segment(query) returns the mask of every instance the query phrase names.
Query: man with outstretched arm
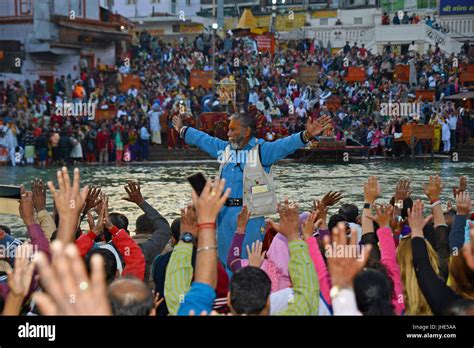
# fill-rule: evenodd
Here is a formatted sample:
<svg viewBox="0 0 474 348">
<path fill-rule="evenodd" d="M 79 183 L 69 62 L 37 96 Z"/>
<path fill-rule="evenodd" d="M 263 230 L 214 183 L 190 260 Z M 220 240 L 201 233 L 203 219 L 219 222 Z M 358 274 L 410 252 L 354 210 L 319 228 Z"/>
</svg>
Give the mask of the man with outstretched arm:
<svg viewBox="0 0 474 348">
<path fill-rule="evenodd" d="M 266 142 L 262 139 L 256 139 L 256 127 L 254 119 L 245 113 L 231 115 L 227 142 L 191 127 L 184 126 L 180 115 L 173 118 L 174 127 L 187 144 L 194 145 L 218 160 L 220 164 L 219 177 L 226 179 L 226 188 L 231 188 L 231 196 L 227 200 L 217 219 L 218 253 L 220 260 L 225 264 L 232 238 L 237 226 L 237 217 L 241 210 L 243 205 L 247 206 L 251 213 L 251 217 L 247 225 L 243 247 L 244 253 L 246 253 L 246 245 L 250 245 L 257 240 L 262 240 L 265 232 L 265 216 L 276 212 L 277 202 L 271 168 L 273 164 L 291 154 L 308 143 L 310 139 L 322 133 L 325 128 L 331 127 L 331 119 L 328 115 L 315 120 L 309 119 L 305 130 L 274 142 Z"/>
</svg>

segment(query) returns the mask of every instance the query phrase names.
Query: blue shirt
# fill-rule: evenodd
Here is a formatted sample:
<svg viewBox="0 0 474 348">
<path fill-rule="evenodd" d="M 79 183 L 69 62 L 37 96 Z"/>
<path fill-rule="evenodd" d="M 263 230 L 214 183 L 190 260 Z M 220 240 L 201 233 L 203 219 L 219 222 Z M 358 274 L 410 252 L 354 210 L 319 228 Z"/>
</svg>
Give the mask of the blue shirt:
<svg viewBox="0 0 474 348">
<path fill-rule="evenodd" d="M 305 145 L 302 139 L 302 132 L 271 142 L 266 142 L 262 139 L 252 138 L 243 150 L 249 151 L 259 143 L 260 149 L 261 162 L 266 172 L 269 173 L 272 165 L 281 159 L 285 158 L 289 155 Z M 224 206 L 219 213 L 217 221 L 218 251 L 219 259 L 226 265 L 227 253 L 237 226 L 237 217 L 241 210 L 241 206 L 233 207 Z M 230 143 L 190 127 L 185 130 L 185 140 L 187 144 L 194 145 L 206 152 L 212 157 L 217 158 L 223 158 L 225 149 Z M 241 163 L 226 163 L 223 169 L 221 177 L 226 180 L 226 189 L 231 188 L 230 198 L 243 198 L 243 172 L 245 165 L 244 161 Z M 243 253 L 242 258 L 247 258 L 246 245 L 250 245 L 257 240 L 262 240 L 265 232 L 264 225 L 266 221 L 262 218 L 251 218 L 248 222 L 244 241 L 242 249 Z M 247 160 L 247 156 L 241 156 L 243 160 Z"/>
<path fill-rule="evenodd" d="M 177 315 L 180 316 L 188 316 L 190 311 L 194 310 L 196 316 L 199 316 L 204 310 L 209 314 L 211 313 L 212 309 L 213 302 L 216 296 L 214 289 L 209 285 L 205 283 L 201 283 L 193 282 L 190 290 L 186 294 L 183 302 L 179 308 Z"/>
</svg>

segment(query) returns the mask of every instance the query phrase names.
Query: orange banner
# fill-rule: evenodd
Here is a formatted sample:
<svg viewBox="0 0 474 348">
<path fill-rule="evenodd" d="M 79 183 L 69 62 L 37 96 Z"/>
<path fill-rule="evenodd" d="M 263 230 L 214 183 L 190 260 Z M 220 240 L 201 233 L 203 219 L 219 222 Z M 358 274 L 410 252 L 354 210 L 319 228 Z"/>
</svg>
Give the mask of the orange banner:
<svg viewBox="0 0 474 348">
<path fill-rule="evenodd" d="M 142 88 L 141 87 L 141 83 L 140 78 L 138 75 L 126 74 L 122 76 L 122 82 L 120 86 L 121 91 L 123 92 L 127 92 L 130 87 L 134 86 L 138 89 Z"/>
<path fill-rule="evenodd" d="M 115 118 L 117 111 L 114 109 L 97 109 L 95 114 L 95 118 L 94 121 L 97 122 L 105 120 L 110 120 L 114 118 Z"/>
<path fill-rule="evenodd" d="M 404 65 L 400 64 L 395 67 L 395 71 L 396 79 L 400 82 L 404 82 L 408 83 L 409 81 L 409 65 Z"/>
<path fill-rule="evenodd" d="M 474 82 L 474 64 L 463 64 L 465 65 L 461 65 L 460 74 L 460 79 L 461 83 L 470 82 Z"/>
<path fill-rule="evenodd" d="M 433 100 L 435 97 L 435 91 L 433 90 L 416 90 L 416 101 L 421 95 L 421 100 L 433 101 Z"/>
<path fill-rule="evenodd" d="M 317 82 L 319 75 L 319 66 L 313 66 L 309 67 L 305 66 L 300 66 L 298 69 L 298 83 L 314 84 Z"/>
<path fill-rule="evenodd" d="M 272 36 L 268 35 L 257 35 L 255 37 L 257 44 L 257 48 L 259 52 L 270 52 L 273 56 L 274 52 L 274 39 Z"/>
<path fill-rule="evenodd" d="M 348 73 L 345 79 L 350 82 L 364 82 L 366 79 L 365 71 L 364 68 L 358 67 L 348 67 Z"/>
<path fill-rule="evenodd" d="M 194 70 L 193 71 L 192 69 L 189 83 L 191 87 L 196 88 L 200 86 L 204 88 L 212 88 L 213 84 L 212 77 L 212 71 Z"/>
</svg>

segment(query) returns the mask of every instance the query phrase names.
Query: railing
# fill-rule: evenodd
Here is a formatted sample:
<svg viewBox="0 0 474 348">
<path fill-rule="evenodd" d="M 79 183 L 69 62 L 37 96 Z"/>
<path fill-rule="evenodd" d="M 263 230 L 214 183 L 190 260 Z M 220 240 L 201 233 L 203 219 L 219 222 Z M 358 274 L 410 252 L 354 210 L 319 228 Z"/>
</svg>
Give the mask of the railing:
<svg viewBox="0 0 474 348">
<path fill-rule="evenodd" d="M 426 36 L 432 44 L 438 44 L 440 48 L 448 53 L 453 53 L 458 54 L 461 50 L 462 44 L 456 40 L 440 31 L 433 28 L 425 24 L 425 30 Z"/>
<path fill-rule="evenodd" d="M 472 39 L 474 32 L 474 19 L 447 20 L 441 20 L 437 19 L 437 23 L 438 23 L 443 27 L 448 29 L 448 33 L 454 34 L 454 36 Z M 459 28 L 460 30 L 455 29 Z"/>
<path fill-rule="evenodd" d="M 374 41 L 375 35 L 373 27 L 348 27 L 336 26 L 338 27 L 329 28 L 325 29 L 317 28 L 306 29 L 306 37 L 318 40 L 325 46 L 330 40 L 333 45 L 342 47 L 346 41 L 352 42 L 356 42 L 360 45 L 362 43 L 366 45 Z"/>
</svg>

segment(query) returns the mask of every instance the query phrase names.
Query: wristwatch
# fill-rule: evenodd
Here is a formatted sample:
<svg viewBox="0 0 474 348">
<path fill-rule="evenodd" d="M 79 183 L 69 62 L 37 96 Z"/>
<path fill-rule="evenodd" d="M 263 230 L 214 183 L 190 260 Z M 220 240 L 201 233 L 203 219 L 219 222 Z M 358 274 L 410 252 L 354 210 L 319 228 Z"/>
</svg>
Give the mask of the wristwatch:
<svg viewBox="0 0 474 348">
<path fill-rule="evenodd" d="M 371 208 L 371 204 L 366 202 L 366 204 L 365 202 L 363 208 L 366 209 L 370 209 Z"/>
<path fill-rule="evenodd" d="M 186 232 L 181 235 L 180 240 L 186 243 L 192 243 L 196 240 L 195 239 L 194 235 L 189 232 Z"/>
</svg>

